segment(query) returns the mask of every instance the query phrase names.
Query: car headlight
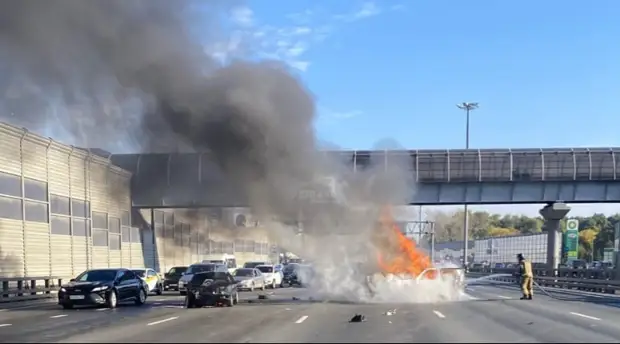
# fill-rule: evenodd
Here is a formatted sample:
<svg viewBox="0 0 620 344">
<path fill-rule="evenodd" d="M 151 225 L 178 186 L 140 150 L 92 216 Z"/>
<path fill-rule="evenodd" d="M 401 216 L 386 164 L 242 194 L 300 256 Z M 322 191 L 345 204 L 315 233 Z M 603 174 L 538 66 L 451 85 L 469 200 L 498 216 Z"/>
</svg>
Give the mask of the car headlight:
<svg viewBox="0 0 620 344">
<path fill-rule="evenodd" d="M 109 286 L 100 286 L 102 287 L 97 287 L 92 289 L 92 292 L 98 292 L 103 291 L 109 289 Z"/>
<path fill-rule="evenodd" d="M 59 290 L 61 292 L 66 292 L 66 289 L 61 287 Z"/>
</svg>

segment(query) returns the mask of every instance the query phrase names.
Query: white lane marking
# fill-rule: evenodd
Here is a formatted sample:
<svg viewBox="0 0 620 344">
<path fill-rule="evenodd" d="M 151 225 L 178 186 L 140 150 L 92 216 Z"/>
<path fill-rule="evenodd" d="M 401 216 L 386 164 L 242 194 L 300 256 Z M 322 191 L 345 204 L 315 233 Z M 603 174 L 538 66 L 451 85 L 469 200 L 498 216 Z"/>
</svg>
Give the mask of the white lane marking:
<svg viewBox="0 0 620 344">
<path fill-rule="evenodd" d="M 479 299 L 475 297 L 468 294 L 464 292 L 461 292 L 461 295 L 468 298 L 470 300 L 477 300 Z"/>
<path fill-rule="evenodd" d="M 12 326 L 12 324 L 0 324 L 0 327 L 3 327 Z"/>
<path fill-rule="evenodd" d="M 58 315 L 50 316 L 50 318 L 59 318 L 66 317 L 69 315 L 65 314 L 62 314 Z"/>
<path fill-rule="evenodd" d="M 178 317 L 171 317 L 169 318 L 153 322 L 147 324 L 147 326 L 150 326 L 159 324 L 170 321 L 178 319 Z"/>
<path fill-rule="evenodd" d="M 505 296 L 501 295 L 497 295 L 497 297 L 504 299 L 512 299 L 512 297 Z"/>
<path fill-rule="evenodd" d="M 109 308 L 101 308 L 97 309 L 97 311 L 105 311 L 111 309 Z"/>
<path fill-rule="evenodd" d="M 441 312 L 434 310 L 433 309 L 433 313 L 438 317 L 443 319 L 444 317 L 445 319 L 445 314 L 444 316 Z"/>
<path fill-rule="evenodd" d="M 308 317 L 309 316 L 305 315 L 301 317 L 296 321 L 295 322 L 296 324 L 300 324 L 305 321 Z"/>
<path fill-rule="evenodd" d="M 602 320 L 599 318 L 595 317 L 579 313 L 574 312 L 570 312 L 570 314 L 581 317 L 593 320 Z"/>
</svg>

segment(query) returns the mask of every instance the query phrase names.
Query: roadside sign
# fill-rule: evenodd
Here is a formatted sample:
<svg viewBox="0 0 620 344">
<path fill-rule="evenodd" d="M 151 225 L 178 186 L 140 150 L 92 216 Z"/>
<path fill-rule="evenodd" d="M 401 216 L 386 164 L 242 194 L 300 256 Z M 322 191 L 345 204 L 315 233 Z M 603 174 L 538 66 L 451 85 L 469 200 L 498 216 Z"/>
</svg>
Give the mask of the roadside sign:
<svg viewBox="0 0 620 344">
<path fill-rule="evenodd" d="M 578 259 L 579 239 L 579 221 L 575 219 L 569 219 L 566 223 L 566 227 L 565 246 L 567 249 L 567 259 L 569 262 Z"/>
</svg>

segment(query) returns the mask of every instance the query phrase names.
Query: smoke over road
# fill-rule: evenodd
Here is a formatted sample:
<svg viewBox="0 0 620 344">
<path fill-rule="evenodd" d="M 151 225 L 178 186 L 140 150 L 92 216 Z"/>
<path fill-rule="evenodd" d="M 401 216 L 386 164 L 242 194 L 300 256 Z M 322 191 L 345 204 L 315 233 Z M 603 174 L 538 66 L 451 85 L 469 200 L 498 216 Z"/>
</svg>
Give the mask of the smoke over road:
<svg viewBox="0 0 620 344">
<path fill-rule="evenodd" d="M 340 281 L 350 281 L 351 264 L 365 260 L 373 249 L 371 235 L 378 213 L 377 204 L 403 203 L 411 193 L 409 156 L 394 158 L 386 175 L 382 160 L 376 166 L 354 176 L 342 168 L 342 162 L 329 161 L 317 151 L 313 126 L 315 107 L 312 95 L 282 64 L 272 61 L 254 62 L 236 61 L 223 67 L 204 52 L 204 41 L 223 35 L 222 17 L 237 1 L 135 0 L 44 1 L 28 0 L 2 1 L 0 17 L 0 114 L 3 120 L 35 130 L 72 137 L 85 146 L 107 148 L 114 142 L 126 142 L 129 137 L 133 146 L 142 151 L 174 151 L 182 147 L 197 151 L 208 151 L 234 184 L 246 193 L 254 212 L 282 219 L 297 218 L 301 208 L 316 239 L 300 248 L 303 254 L 314 259 L 319 267 L 334 269 L 334 262 L 342 262 L 337 272 L 331 271 L 330 276 L 339 276 L 322 287 L 331 288 Z M 328 207 L 294 201 L 300 187 L 317 184 L 331 188 L 316 177 L 336 175 L 337 204 Z M 274 231 L 282 240 L 294 246 L 297 239 L 286 226 L 274 226 Z M 345 233 L 356 239 L 335 238 L 334 232 Z M 197 5 L 201 15 L 196 17 Z"/>
</svg>

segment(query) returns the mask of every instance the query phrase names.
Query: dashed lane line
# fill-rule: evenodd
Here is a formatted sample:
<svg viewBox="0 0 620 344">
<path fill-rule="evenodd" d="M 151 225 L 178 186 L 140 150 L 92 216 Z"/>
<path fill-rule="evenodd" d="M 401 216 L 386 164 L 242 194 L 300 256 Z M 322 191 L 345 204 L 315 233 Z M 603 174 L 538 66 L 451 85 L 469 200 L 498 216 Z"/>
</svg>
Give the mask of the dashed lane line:
<svg viewBox="0 0 620 344">
<path fill-rule="evenodd" d="M 300 324 L 304 322 L 308 317 L 309 316 L 305 315 L 301 317 L 296 321 L 295 322 L 296 324 Z"/>
<path fill-rule="evenodd" d="M 65 314 L 61 314 L 57 315 L 51 316 L 49 317 L 53 319 L 58 318 L 66 317 L 69 315 Z"/>
<path fill-rule="evenodd" d="M 8 324 L 4 323 L 6 324 L 0 324 L 0 327 L 5 327 L 12 326 L 12 324 Z"/>
<path fill-rule="evenodd" d="M 445 315 L 440 312 L 436 310 L 433 310 L 433 313 L 438 317 L 443 319 L 444 317 L 445 319 Z"/>
<path fill-rule="evenodd" d="M 153 322 L 147 324 L 147 326 L 151 326 L 156 325 L 170 321 L 178 319 L 180 317 L 171 317 L 169 318 Z"/>
<path fill-rule="evenodd" d="M 602 319 L 595 317 L 579 313 L 574 312 L 570 312 L 570 314 L 581 317 L 586 318 L 591 320 L 595 320 L 598 321 Z"/>
</svg>

